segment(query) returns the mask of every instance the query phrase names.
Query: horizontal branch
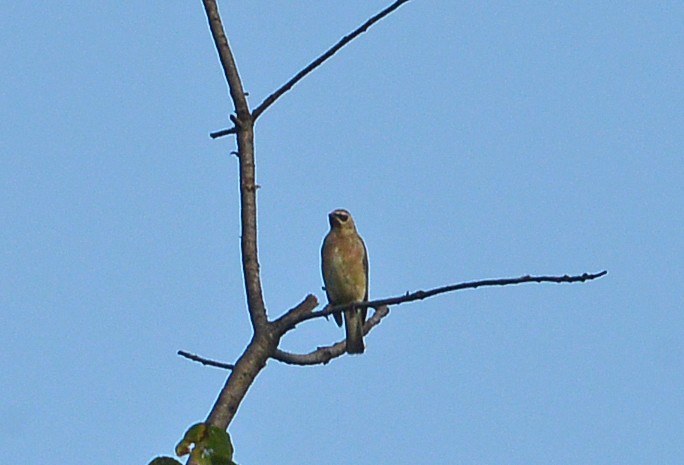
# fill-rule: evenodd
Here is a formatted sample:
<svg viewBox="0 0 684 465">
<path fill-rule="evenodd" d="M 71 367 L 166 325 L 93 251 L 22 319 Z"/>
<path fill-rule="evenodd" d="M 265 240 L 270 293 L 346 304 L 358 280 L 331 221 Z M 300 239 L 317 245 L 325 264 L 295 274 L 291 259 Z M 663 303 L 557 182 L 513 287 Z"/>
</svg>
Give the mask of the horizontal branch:
<svg viewBox="0 0 684 465">
<path fill-rule="evenodd" d="M 219 130 L 214 132 L 212 132 L 209 134 L 212 139 L 214 139 L 237 133 L 238 129 L 237 127 L 231 127 L 233 128 Z"/>
<path fill-rule="evenodd" d="M 313 365 L 326 364 L 331 360 L 340 356 L 346 353 L 346 341 L 343 340 L 329 346 L 319 347 L 316 350 L 306 354 L 300 354 L 292 353 L 276 349 L 272 355 L 271 358 L 287 364 L 296 365 Z M 234 369 L 234 365 L 209 359 L 183 351 L 178 351 L 178 355 L 203 364 L 209 366 L 230 370 Z M 382 306 L 366 321 L 363 327 L 363 334 L 366 335 L 386 317 L 389 313 L 389 307 Z"/>
<path fill-rule="evenodd" d="M 371 307 L 376 309 L 373 315 L 366 322 L 363 328 L 365 336 L 389 314 L 388 306 L 420 300 L 445 293 L 468 289 L 483 287 L 514 285 L 526 283 L 573 283 L 589 281 L 605 276 L 608 272 L 604 270 L 597 273 L 585 273 L 581 275 L 543 276 L 532 276 L 528 275 L 516 278 L 491 279 L 466 282 L 436 288 L 425 291 L 421 290 L 399 296 L 362 302 L 353 305 L 357 308 Z M 308 320 L 327 316 L 350 307 L 350 305 L 327 306 L 321 311 L 312 311 L 318 303 L 316 298 L 312 295 L 308 295 L 303 301 L 272 323 L 277 334 L 283 334 L 294 328 L 298 324 Z M 326 364 L 331 360 L 346 353 L 346 341 L 340 341 L 329 346 L 320 347 L 310 353 L 302 354 L 291 353 L 276 348 L 270 357 L 286 364 L 297 365 L 315 365 Z M 212 360 L 183 351 L 178 351 L 179 355 L 202 364 L 219 368 L 232 370 L 234 365 Z"/>
<path fill-rule="evenodd" d="M 210 366 L 223 369 L 230 370 L 234 369 L 235 365 L 222 362 L 216 361 L 199 356 L 185 351 L 180 350 L 176 353 L 179 355 L 193 361 L 198 362 L 206 366 Z"/>
<path fill-rule="evenodd" d="M 356 303 L 352 305 L 347 304 L 332 306 L 328 306 L 322 310 L 298 315 L 294 318 L 287 318 L 291 329 L 299 323 L 316 318 L 324 317 L 351 307 L 359 308 L 376 307 L 387 305 L 395 305 L 424 299 L 441 294 L 463 290 L 484 287 L 514 285 L 526 283 L 573 283 L 589 281 L 599 278 L 607 274 L 605 270 L 598 273 L 588 273 L 572 276 L 567 275 L 559 276 L 532 276 L 528 275 L 516 278 L 491 279 L 465 282 L 432 289 L 426 291 L 421 290 L 399 296 Z M 280 318 L 285 320 L 289 313 Z"/>
<path fill-rule="evenodd" d="M 341 40 L 312 62 L 300 71 L 292 78 L 270 95 L 259 105 L 253 110 L 252 115 L 255 120 L 270 106 L 279 98 L 293 87 L 297 83 L 331 57 L 342 48 L 357 37 L 368 30 L 370 27 L 390 14 L 402 5 L 411 0 L 397 0 L 386 8 L 368 20 L 348 35 L 344 36 Z"/>
<path fill-rule="evenodd" d="M 327 364 L 333 359 L 341 356 L 346 353 L 346 341 L 343 340 L 329 346 L 319 347 L 315 350 L 306 354 L 300 354 L 292 353 L 277 349 L 272 357 L 274 359 L 287 364 L 305 366 Z M 376 326 L 381 322 L 381 320 L 389 314 L 389 308 L 386 306 L 380 306 L 374 313 L 365 323 L 363 327 L 363 332 L 365 336 Z"/>
</svg>

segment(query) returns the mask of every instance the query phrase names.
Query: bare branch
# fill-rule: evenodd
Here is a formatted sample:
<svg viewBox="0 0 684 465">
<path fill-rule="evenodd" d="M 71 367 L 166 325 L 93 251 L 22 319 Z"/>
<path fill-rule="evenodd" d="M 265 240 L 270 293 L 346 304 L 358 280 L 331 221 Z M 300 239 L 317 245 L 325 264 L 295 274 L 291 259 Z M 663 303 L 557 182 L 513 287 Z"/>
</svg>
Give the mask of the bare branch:
<svg viewBox="0 0 684 465">
<path fill-rule="evenodd" d="M 299 354 L 291 353 L 278 349 L 274 351 L 272 358 L 287 364 L 298 365 L 311 365 L 326 364 L 331 360 L 340 356 L 346 353 L 346 341 L 343 340 L 329 346 L 319 347 L 314 351 L 307 354 Z M 381 305 L 365 323 L 362 330 L 365 336 L 389 314 L 389 308 Z M 196 361 L 205 365 L 230 370 L 234 369 L 235 365 L 225 363 L 209 359 L 183 351 L 178 351 L 178 354 L 191 360 Z M 314 296 L 308 296 L 306 300 L 300 304 L 296 309 L 306 304 L 308 299 Z"/>
<path fill-rule="evenodd" d="M 301 318 L 305 315 L 311 314 L 314 308 L 318 305 L 318 301 L 316 297 L 310 294 L 305 299 L 295 307 L 289 310 L 283 315 L 274 321 L 272 323 L 273 327 L 278 334 L 282 335 L 294 327 Z"/>
<path fill-rule="evenodd" d="M 340 357 L 346 353 L 346 341 L 344 340 L 329 346 L 319 347 L 315 350 L 306 354 L 302 354 L 292 353 L 277 349 L 272 358 L 286 364 L 303 366 L 322 365 L 329 363 L 332 359 Z"/>
<path fill-rule="evenodd" d="M 277 349 L 271 358 L 287 364 L 305 366 L 325 364 L 329 363 L 333 359 L 339 357 L 346 353 L 346 341 L 342 340 L 330 346 L 320 347 L 316 350 L 306 354 L 296 354 Z M 386 306 L 380 306 L 374 313 L 365 323 L 363 329 L 364 336 L 366 335 L 376 326 L 381 322 L 381 320 L 389 314 L 389 308 Z"/>
<path fill-rule="evenodd" d="M 215 0 L 203 0 L 205 10 L 208 20 L 210 28 L 225 76 L 228 83 L 231 97 L 235 105 L 235 109 L 239 119 L 242 119 L 245 115 L 249 115 L 249 109 L 238 71 L 222 23 L 218 10 L 217 4 Z"/>
<path fill-rule="evenodd" d="M 357 37 L 368 30 L 371 26 L 390 14 L 402 5 L 411 0 L 398 0 L 371 18 L 349 34 L 345 36 L 336 44 L 308 65 L 287 82 L 269 96 L 258 106 L 254 110 L 252 114 L 255 120 L 270 106 L 279 98 L 293 87 L 297 83 L 331 57 L 338 51 Z"/>
<path fill-rule="evenodd" d="M 261 370 L 265 367 L 268 359 L 276 349 L 278 341 L 274 339 L 265 331 L 258 329 L 244 352 L 237 361 L 208 416 L 207 422 L 212 425 L 226 429 L 236 414 L 238 409 L 248 390 Z"/>
<path fill-rule="evenodd" d="M 460 290 L 484 287 L 514 285 L 533 282 L 540 283 L 546 282 L 555 283 L 572 283 L 590 281 L 606 275 L 606 270 L 596 273 L 571 276 L 567 275 L 559 276 L 524 276 L 516 278 L 508 278 L 473 281 L 440 287 L 425 291 L 421 290 L 401 296 L 379 299 L 355 304 L 356 307 L 373 307 L 377 308 L 373 315 L 364 325 L 364 335 L 369 333 L 372 328 L 379 324 L 382 319 L 389 314 L 388 305 L 393 305 L 425 299 L 436 295 Z M 316 298 L 312 295 L 308 295 L 302 302 L 275 321 L 273 325 L 277 332 L 283 334 L 292 329 L 299 323 L 312 319 L 326 316 L 349 307 L 349 305 L 326 306 L 323 310 L 315 312 L 310 311 L 318 304 Z M 346 341 L 341 341 L 332 345 L 321 347 L 307 354 L 296 354 L 277 349 L 271 357 L 286 364 L 299 365 L 312 365 L 327 364 L 331 360 L 346 353 Z M 211 366 L 220 366 L 221 362 L 216 362 L 195 356 L 197 358 L 187 357 L 197 361 L 208 361 Z"/>
<path fill-rule="evenodd" d="M 176 353 L 179 355 L 193 361 L 198 362 L 206 366 L 210 366 L 223 369 L 230 370 L 234 369 L 235 365 L 222 362 L 216 361 L 199 356 L 185 351 L 180 350 Z"/>
<path fill-rule="evenodd" d="M 426 291 L 421 290 L 399 296 L 362 302 L 353 304 L 355 308 L 372 307 L 378 307 L 384 305 L 395 305 L 425 299 L 440 294 L 462 290 L 484 287 L 514 285 L 533 282 L 538 283 L 572 283 L 590 281 L 601 277 L 607 274 L 606 270 L 592 274 L 587 273 L 573 276 L 566 275 L 560 276 L 524 276 L 516 278 L 507 278 L 472 281 L 431 289 Z M 327 307 L 322 310 L 292 317 L 287 314 L 275 321 L 287 321 L 290 325 L 285 331 L 293 329 L 295 325 L 308 320 L 327 316 L 351 307 L 350 304 Z"/>
<path fill-rule="evenodd" d="M 248 311 L 254 332 L 253 338 L 233 368 L 208 416 L 207 421 L 211 425 L 226 429 L 236 414 L 240 404 L 258 374 L 265 366 L 267 360 L 276 348 L 278 343 L 269 329 L 260 278 L 257 245 L 257 216 L 254 144 L 254 123 L 233 55 L 226 37 L 215 0 L 202 0 L 212 35 L 229 88 L 230 95 L 235 109 L 235 115 L 230 115 L 237 132 L 237 145 L 240 179 L 241 249 L 243 273 L 247 298 Z M 191 458 L 187 464 L 196 465 L 196 461 Z"/>
<path fill-rule="evenodd" d="M 209 134 L 212 139 L 214 139 L 237 133 L 238 130 L 237 127 L 232 127 L 234 128 L 225 129 L 213 132 Z"/>
<path fill-rule="evenodd" d="M 253 118 L 250 112 L 235 61 L 223 28 L 217 5 L 215 0 L 203 0 L 211 31 L 229 87 L 230 94 L 234 104 L 237 116 L 231 115 L 237 131 L 237 141 L 239 157 L 240 179 L 241 225 L 241 246 L 243 270 L 249 312 L 253 327 L 266 327 L 267 319 L 259 271 L 257 243 L 257 226 L 256 185 L 255 174 Z"/>
</svg>

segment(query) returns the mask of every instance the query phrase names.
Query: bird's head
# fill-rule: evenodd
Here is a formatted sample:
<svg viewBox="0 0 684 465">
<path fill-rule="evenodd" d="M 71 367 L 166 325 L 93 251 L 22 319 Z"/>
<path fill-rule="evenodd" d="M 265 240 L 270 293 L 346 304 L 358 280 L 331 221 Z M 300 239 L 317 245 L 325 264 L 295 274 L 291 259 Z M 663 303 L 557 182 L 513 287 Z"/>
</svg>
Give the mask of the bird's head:
<svg viewBox="0 0 684 465">
<path fill-rule="evenodd" d="M 337 209 L 331 212 L 330 212 L 328 216 L 331 229 L 332 230 L 342 233 L 349 232 L 354 232 L 356 229 L 351 214 L 347 210 L 341 209 Z"/>
</svg>

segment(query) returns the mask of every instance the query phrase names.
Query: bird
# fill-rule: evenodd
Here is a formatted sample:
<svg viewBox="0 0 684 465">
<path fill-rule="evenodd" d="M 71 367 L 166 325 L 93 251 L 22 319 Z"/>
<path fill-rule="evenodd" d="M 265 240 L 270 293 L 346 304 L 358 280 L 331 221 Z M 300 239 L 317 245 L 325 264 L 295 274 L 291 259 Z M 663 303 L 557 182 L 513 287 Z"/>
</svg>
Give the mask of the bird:
<svg viewBox="0 0 684 465">
<path fill-rule="evenodd" d="M 321 251 L 321 265 L 326 294 L 330 306 L 349 304 L 368 300 L 368 255 L 364 242 L 358 233 L 353 219 L 349 211 L 342 209 L 336 209 L 328 214 L 330 229 L 324 239 Z M 344 317 L 346 337 L 346 351 L 351 354 L 360 354 L 364 352 L 363 327 L 366 318 L 367 308 L 352 308 L 344 310 Z M 342 312 L 334 312 L 333 316 L 338 326 L 342 326 L 343 317 Z"/>
</svg>

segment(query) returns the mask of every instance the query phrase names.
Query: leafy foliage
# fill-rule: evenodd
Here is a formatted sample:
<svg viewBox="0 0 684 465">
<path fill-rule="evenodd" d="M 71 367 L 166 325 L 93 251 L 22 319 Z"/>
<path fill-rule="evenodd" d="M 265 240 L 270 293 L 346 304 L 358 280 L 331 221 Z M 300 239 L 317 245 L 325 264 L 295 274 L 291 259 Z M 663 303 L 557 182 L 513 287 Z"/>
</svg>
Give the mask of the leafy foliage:
<svg viewBox="0 0 684 465">
<path fill-rule="evenodd" d="M 182 465 L 180 462 L 173 458 L 169 457 L 157 457 L 151 461 L 148 465 Z"/>
<path fill-rule="evenodd" d="M 229 434 L 223 429 L 204 423 L 197 423 L 189 428 L 182 439 L 175 448 L 176 454 L 180 457 L 189 454 L 191 458 L 201 465 L 237 465 L 232 461 L 234 450 Z"/>
</svg>

